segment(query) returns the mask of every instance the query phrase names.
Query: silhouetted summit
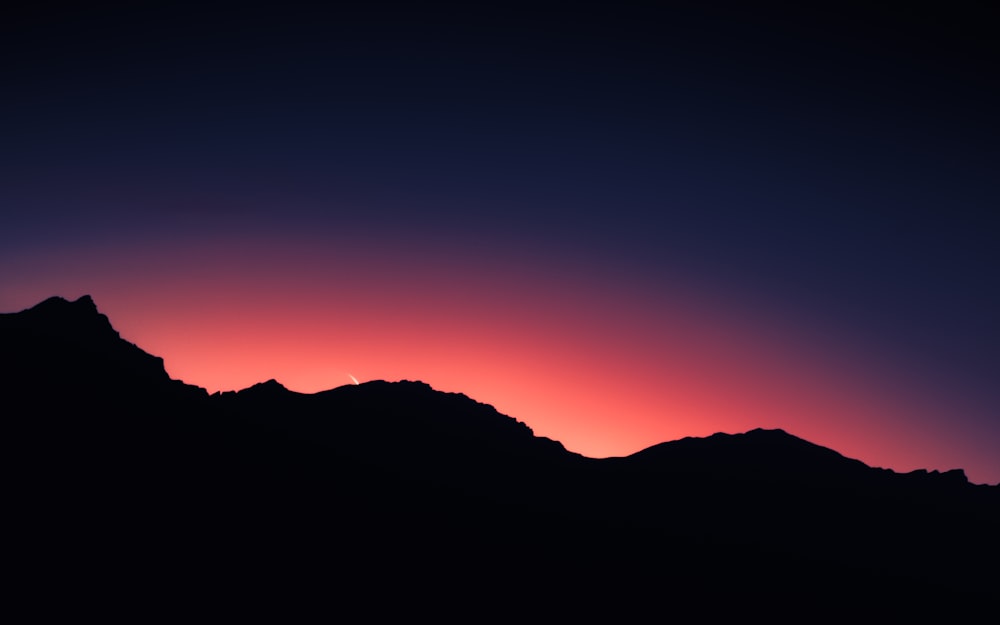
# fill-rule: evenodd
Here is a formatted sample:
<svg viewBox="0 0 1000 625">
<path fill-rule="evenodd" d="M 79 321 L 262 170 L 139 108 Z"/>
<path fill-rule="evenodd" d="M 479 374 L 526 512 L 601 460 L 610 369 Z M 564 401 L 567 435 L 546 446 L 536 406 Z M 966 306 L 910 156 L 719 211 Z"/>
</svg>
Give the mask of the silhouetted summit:
<svg viewBox="0 0 1000 625">
<path fill-rule="evenodd" d="M 29 309 L 18 313 L 0 315 L 0 330 L 3 334 L 5 380 L 14 388 L 25 390 L 34 389 L 41 393 L 47 388 L 57 395 L 78 394 L 88 396 L 100 393 L 108 396 L 153 393 L 167 390 L 195 392 L 197 388 L 169 379 L 162 359 L 148 354 L 133 344 L 122 339 L 105 315 L 100 313 L 91 297 L 86 295 L 73 302 L 54 296 Z"/>
<path fill-rule="evenodd" d="M 121 338 L 88 296 L 75 302 L 53 297 L 25 311 L 0 315 L 0 388 L 15 483 L 8 505 L 23 556 L 13 560 L 32 591 L 100 604 L 126 597 L 148 606 L 194 600 L 192 586 L 240 595 L 322 586 L 324 600 L 380 612 L 415 605 L 436 615 L 462 601 L 513 618 L 544 604 L 556 614 L 614 618 L 631 608 L 734 612 L 801 616 L 799 604 L 845 619 L 861 606 L 875 605 L 925 616 L 940 608 L 949 618 L 996 598 L 1000 487 L 970 485 L 961 471 L 900 473 L 874 468 L 777 429 L 665 442 L 624 458 L 597 460 L 578 455 L 485 404 L 414 381 L 376 381 L 310 394 L 292 392 L 273 379 L 243 390 L 212 394 L 168 377 L 162 361 Z M 116 588 L 114 599 L 99 589 Z"/>
<path fill-rule="evenodd" d="M 293 393 L 275 379 L 269 379 L 267 381 L 255 384 L 250 387 L 238 392 L 244 396 L 257 397 L 264 397 L 277 398 L 284 397 Z"/>
</svg>

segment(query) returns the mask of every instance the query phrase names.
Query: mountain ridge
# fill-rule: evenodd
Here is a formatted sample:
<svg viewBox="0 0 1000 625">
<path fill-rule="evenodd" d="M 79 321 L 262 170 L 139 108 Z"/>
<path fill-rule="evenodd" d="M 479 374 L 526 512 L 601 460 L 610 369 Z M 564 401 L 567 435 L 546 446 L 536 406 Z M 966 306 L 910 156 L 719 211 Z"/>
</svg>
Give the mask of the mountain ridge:
<svg viewBox="0 0 1000 625">
<path fill-rule="evenodd" d="M 87 294 L 71 301 L 59 296 L 53 296 L 33 306 L 16 313 L 0 313 L 0 316 L 23 315 L 28 314 L 45 323 L 55 323 L 63 330 L 79 331 L 82 327 L 97 330 L 99 338 L 116 339 L 155 363 L 158 370 L 174 384 L 178 384 L 207 393 L 205 389 L 180 380 L 169 378 L 163 365 L 163 359 L 147 353 L 135 344 L 123 339 L 113 326 L 108 317 L 100 312 L 92 296 Z M 631 458 L 643 458 L 657 454 L 658 449 L 675 448 L 701 440 L 719 441 L 731 436 L 758 439 L 763 435 L 784 435 L 868 468 L 899 475 L 940 477 L 953 481 L 968 481 L 963 468 L 956 468 L 942 471 L 925 469 L 917 469 L 906 472 L 898 472 L 890 468 L 874 467 L 854 458 L 849 458 L 834 450 L 791 434 L 781 428 L 766 429 L 756 428 L 742 433 L 717 432 L 706 437 L 688 437 L 654 444 L 622 457 Z M 395 382 L 375 380 L 356 385 L 344 385 L 311 393 L 302 393 L 290 390 L 275 379 L 271 378 L 242 389 L 216 392 L 211 395 L 216 397 L 246 394 L 285 394 L 301 396 L 315 395 L 327 396 L 344 388 L 374 384 L 392 384 L 407 385 L 450 396 L 456 396 L 496 411 L 492 405 L 479 402 L 462 393 L 447 393 L 439 391 L 419 380 L 400 380 Z M 530 427 L 513 417 L 497 413 L 522 425 L 534 434 Z M 978 486 L 993 486 L 990 484 L 976 484 L 968 483 Z M 61 336 L 69 336 L 64 331 Z M 552 441 L 561 446 L 560 441 Z"/>
<path fill-rule="evenodd" d="M 0 314 L 0 394 L 8 408 L 5 422 L 14 447 L 25 536 L 39 536 L 30 543 L 61 563 L 111 560 L 159 579 L 177 574 L 202 576 L 190 563 L 217 557 L 230 585 L 255 584 L 257 577 L 282 585 L 268 570 L 314 571 L 320 557 L 380 579 L 371 562 L 391 562 L 403 577 L 380 585 L 356 580 L 343 599 L 387 589 L 396 596 L 433 596 L 441 582 L 494 604 L 505 599 L 527 610 L 522 602 L 500 593 L 499 571 L 512 566 L 533 583 L 559 589 L 556 606 L 579 594 L 606 598 L 610 616 L 625 597 L 652 610 L 668 587 L 675 601 L 705 606 L 721 592 L 753 601 L 776 589 L 826 603 L 846 597 L 895 603 L 912 596 L 932 597 L 943 610 L 992 598 L 998 581 L 993 564 L 1000 559 L 1000 486 L 971 485 L 961 471 L 900 473 L 874 468 L 778 429 L 663 442 L 625 457 L 594 459 L 569 451 L 558 441 L 536 436 L 529 426 L 460 393 L 443 393 L 420 381 L 374 381 L 308 394 L 292 392 L 273 379 L 236 391 L 213 393 L 169 378 L 161 361 L 121 338 L 88 297 L 72 302 L 56 297 L 23 312 Z M 445 567 L 442 579 L 429 574 L 429 561 Z"/>
</svg>

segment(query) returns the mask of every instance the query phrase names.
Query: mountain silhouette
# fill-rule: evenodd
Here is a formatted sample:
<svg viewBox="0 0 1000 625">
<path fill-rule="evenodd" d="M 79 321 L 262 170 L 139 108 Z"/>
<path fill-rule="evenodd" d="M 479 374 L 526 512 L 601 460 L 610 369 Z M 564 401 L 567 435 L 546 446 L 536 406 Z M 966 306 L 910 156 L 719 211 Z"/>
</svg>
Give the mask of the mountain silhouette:
<svg viewBox="0 0 1000 625">
<path fill-rule="evenodd" d="M 138 609 L 140 614 L 204 605 L 231 615 L 238 609 L 259 614 L 275 596 L 299 605 L 320 603 L 341 616 L 364 614 L 369 618 L 422 614 L 453 620 L 623 617 L 656 614 L 714 616 L 755 614 L 790 620 L 840 620 L 859 614 L 945 616 L 953 620 L 994 605 L 1000 576 L 1000 486 L 971 485 L 961 471 L 900 473 L 867 465 L 778 429 L 665 442 L 624 458 L 591 459 L 569 451 L 556 441 L 535 435 L 528 426 L 464 395 L 438 392 L 420 381 L 371 382 L 310 394 L 295 393 L 272 379 L 237 392 L 210 393 L 167 376 L 162 360 L 123 340 L 88 296 L 72 302 L 56 296 L 22 312 L 0 314 L 0 375 L 12 491 L 7 502 L 19 592 L 45 608 Z"/>
</svg>

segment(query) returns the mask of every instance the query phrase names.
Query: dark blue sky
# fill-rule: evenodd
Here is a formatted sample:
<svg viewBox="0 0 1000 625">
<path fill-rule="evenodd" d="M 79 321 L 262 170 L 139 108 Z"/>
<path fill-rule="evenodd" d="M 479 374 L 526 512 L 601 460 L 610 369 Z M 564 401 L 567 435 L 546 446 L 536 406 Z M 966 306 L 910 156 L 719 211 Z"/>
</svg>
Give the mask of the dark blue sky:
<svg viewBox="0 0 1000 625">
<path fill-rule="evenodd" d="M 483 254 L 533 257 L 628 277 L 643 289 L 676 278 L 755 310 L 861 345 L 895 364 L 910 383 L 942 388 L 981 408 L 992 435 L 1000 435 L 1000 316 L 998 230 L 1000 140 L 996 9 L 942 6 L 933 11 L 834 4 L 827 8 L 659 7 L 440 9 L 375 5 L 334 9 L 237 3 L 194 8 L 30 8 L 0 21 L 4 93 L 0 108 L 0 262 L 12 267 L 40 249 L 150 241 L 231 230 L 347 233 L 355 237 L 427 239 Z M 5 310 L 25 304 L 5 277 L 0 279 L 0 298 Z"/>
</svg>

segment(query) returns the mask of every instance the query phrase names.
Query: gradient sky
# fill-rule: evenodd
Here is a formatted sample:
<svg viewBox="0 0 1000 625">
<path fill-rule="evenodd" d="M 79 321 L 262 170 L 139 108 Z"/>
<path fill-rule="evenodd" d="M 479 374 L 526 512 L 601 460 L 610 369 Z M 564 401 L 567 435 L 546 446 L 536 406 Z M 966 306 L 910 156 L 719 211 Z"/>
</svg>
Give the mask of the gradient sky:
<svg viewBox="0 0 1000 625">
<path fill-rule="evenodd" d="M 1000 251 L 1000 140 L 996 9 L 947 8 L 948 13 L 878 10 L 856 5 L 790 10 L 696 6 L 546 10 L 395 7 L 373 3 L 337 9 L 212 3 L 197 8 L 27 9 L 0 20 L 4 96 L 0 105 L 0 311 L 22 310 L 47 297 L 91 295 L 125 338 L 164 358 L 169 374 L 212 391 L 238 389 L 269 378 L 306 393 L 368 379 L 418 379 L 490 404 L 572 449 L 591 456 L 624 455 L 664 440 L 774 426 L 877 466 L 900 470 L 964 468 L 974 482 L 1000 483 Z"/>
</svg>

